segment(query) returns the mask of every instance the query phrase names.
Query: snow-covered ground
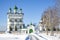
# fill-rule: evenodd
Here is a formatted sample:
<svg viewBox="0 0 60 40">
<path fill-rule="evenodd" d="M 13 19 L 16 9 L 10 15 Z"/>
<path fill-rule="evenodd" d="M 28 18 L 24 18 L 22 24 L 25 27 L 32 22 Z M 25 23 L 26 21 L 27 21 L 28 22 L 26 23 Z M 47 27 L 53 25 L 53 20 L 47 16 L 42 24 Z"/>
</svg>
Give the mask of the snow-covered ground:
<svg viewBox="0 0 60 40">
<path fill-rule="evenodd" d="M 51 34 L 47 35 L 44 33 L 40 34 L 42 33 L 38 34 L 37 35 L 45 39 L 50 40 L 60 40 L 60 34 L 55 34 L 54 36 L 50 36 L 50 35 Z"/>
<path fill-rule="evenodd" d="M 18 35 L 14 34 L 0 34 L 0 40 L 25 40 L 25 39 L 27 36 L 27 34 L 23 35 L 19 35 L 18 33 Z"/>
<path fill-rule="evenodd" d="M 60 34 L 54 34 L 54 36 L 50 36 L 50 34 L 48 35 L 45 34 L 47 33 L 33 33 L 31 34 L 30 35 L 30 40 L 36 40 L 34 39 L 39 40 L 60 40 Z"/>
<path fill-rule="evenodd" d="M 34 33 L 30 34 L 24 34 L 26 35 L 20 34 L 22 35 L 18 34 L 0 34 L 0 40 L 60 40 L 60 34 L 55 34 L 54 36 L 46 35 L 46 33 Z"/>
</svg>

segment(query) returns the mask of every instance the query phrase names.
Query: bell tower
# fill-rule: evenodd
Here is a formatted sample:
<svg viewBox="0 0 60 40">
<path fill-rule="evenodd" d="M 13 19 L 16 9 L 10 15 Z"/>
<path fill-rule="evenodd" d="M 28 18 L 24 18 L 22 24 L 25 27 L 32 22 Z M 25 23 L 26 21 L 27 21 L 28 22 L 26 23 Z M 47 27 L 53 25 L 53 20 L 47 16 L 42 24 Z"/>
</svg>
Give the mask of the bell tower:
<svg viewBox="0 0 60 40">
<path fill-rule="evenodd" d="M 16 32 L 20 31 L 19 32 L 24 28 L 23 26 L 24 22 L 23 24 L 23 19 L 24 13 L 23 13 L 21 8 L 19 12 L 18 13 L 18 8 L 19 7 L 15 6 L 13 12 L 11 8 L 9 10 L 7 14 L 7 31 L 9 32 L 13 32 L 18 31 Z"/>
</svg>

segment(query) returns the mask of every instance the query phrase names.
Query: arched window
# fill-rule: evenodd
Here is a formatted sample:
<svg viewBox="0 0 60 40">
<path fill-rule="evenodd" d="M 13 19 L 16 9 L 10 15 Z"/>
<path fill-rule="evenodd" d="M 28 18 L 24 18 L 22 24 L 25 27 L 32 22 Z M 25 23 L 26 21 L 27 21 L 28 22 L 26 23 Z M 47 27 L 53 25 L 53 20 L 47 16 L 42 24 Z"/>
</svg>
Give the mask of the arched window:
<svg viewBox="0 0 60 40">
<path fill-rule="evenodd" d="M 15 19 L 15 22 L 17 22 L 17 19 Z"/>
<path fill-rule="evenodd" d="M 15 26 L 15 31 L 17 31 L 17 26 Z"/>
<path fill-rule="evenodd" d="M 10 31 L 12 31 L 12 27 L 10 25 Z"/>
</svg>

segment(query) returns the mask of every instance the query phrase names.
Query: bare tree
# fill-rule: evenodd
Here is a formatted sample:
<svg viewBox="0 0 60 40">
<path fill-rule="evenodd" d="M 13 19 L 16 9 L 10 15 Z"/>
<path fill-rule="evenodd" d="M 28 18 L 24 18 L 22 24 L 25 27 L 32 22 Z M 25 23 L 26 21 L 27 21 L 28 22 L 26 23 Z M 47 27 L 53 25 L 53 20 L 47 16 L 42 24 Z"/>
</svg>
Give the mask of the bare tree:
<svg viewBox="0 0 60 40">
<path fill-rule="evenodd" d="M 57 15 L 56 15 L 57 18 L 55 20 L 58 20 L 58 21 L 55 22 L 57 23 L 55 26 L 59 26 L 60 22 L 59 20 L 60 20 L 60 0 L 55 0 L 55 10 L 56 12 L 55 13 L 57 13 Z M 56 27 L 56 32 L 59 29 Z M 58 33 L 58 32 L 57 32 Z"/>
<path fill-rule="evenodd" d="M 43 20 L 43 23 L 46 27 L 46 31 L 48 35 L 48 27 L 51 31 L 51 35 L 53 35 L 54 34 L 53 29 L 54 28 L 56 27 L 57 28 L 58 23 L 59 25 L 59 19 L 58 14 L 56 10 L 57 9 L 51 8 L 49 7 L 44 13 L 43 18 L 42 16 Z"/>
<path fill-rule="evenodd" d="M 49 22 L 49 18 L 47 13 L 49 12 L 45 11 L 44 10 L 44 14 L 42 18 L 43 22 L 43 24 L 46 28 L 46 32 L 48 36 L 48 32 Z"/>
<path fill-rule="evenodd" d="M 48 36 L 48 27 L 51 31 L 51 35 L 54 35 L 53 28 L 56 28 L 56 32 L 58 28 L 58 27 L 60 23 L 59 19 L 60 21 L 60 0 L 55 0 L 55 6 L 54 6 L 50 8 L 50 7 L 45 11 L 44 12 L 42 17 L 43 23 L 44 26 L 45 24 L 47 34 Z"/>
</svg>

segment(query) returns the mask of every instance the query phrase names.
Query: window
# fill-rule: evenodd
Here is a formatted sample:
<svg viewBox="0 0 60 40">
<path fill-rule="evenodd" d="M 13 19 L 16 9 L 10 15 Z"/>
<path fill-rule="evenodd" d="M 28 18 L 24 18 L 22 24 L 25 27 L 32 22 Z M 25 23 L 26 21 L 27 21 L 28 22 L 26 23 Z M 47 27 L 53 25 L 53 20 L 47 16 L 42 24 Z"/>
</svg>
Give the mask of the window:
<svg viewBox="0 0 60 40">
<path fill-rule="evenodd" d="M 20 19 L 20 22 L 22 22 L 22 19 Z"/>
<path fill-rule="evenodd" d="M 10 21 L 11 22 L 12 22 L 11 18 Z"/>
<path fill-rule="evenodd" d="M 22 26 L 20 26 L 20 29 L 22 29 Z"/>
<path fill-rule="evenodd" d="M 17 31 L 17 26 L 15 26 L 15 31 Z"/>
<path fill-rule="evenodd" d="M 14 24 L 9 24 L 12 26 L 14 26 Z"/>
<path fill-rule="evenodd" d="M 15 19 L 15 22 L 17 22 L 17 19 Z"/>
<path fill-rule="evenodd" d="M 25 24 L 23 24 L 23 28 L 25 28 Z"/>
<path fill-rule="evenodd" d="M 10 31 L 12 31 L 12 27 L 10 25 Z"/>
<path fill-rule="evenodd" d="M 11 19 L 8 21 L 13 22 L 14 22 L 14 19 Z"/>
<path fill-rule="evenodd" d="M 19 29 L 20 28 L 19 24 L 16 24 L 17 29 Z"/>
</svg>

